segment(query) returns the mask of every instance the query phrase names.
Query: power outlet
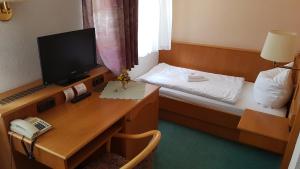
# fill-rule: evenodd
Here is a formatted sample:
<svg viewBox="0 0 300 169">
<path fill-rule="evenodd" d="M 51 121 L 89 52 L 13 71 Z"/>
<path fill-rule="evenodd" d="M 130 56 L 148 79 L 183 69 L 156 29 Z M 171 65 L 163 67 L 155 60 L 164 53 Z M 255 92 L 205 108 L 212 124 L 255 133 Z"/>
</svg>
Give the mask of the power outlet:
<svg viewBox="0 0 300 169">
<path fill-rule="evenodd" d="M 53 107 L 55 107 L 56 103 L 55 100 L 56 99 L 52 97 L 50 98 L 49 98 L 38 103 L 37 106 L 37 112 L 40 113 L 45 111 Z"/>
<path fill-rule="evenodd" d="M 92 82 L 93 87 L 97 87 L 98 86 L 104 82 L 104 77 L 102 76 L 98 76 L 94 78 Z"/>
</svg>

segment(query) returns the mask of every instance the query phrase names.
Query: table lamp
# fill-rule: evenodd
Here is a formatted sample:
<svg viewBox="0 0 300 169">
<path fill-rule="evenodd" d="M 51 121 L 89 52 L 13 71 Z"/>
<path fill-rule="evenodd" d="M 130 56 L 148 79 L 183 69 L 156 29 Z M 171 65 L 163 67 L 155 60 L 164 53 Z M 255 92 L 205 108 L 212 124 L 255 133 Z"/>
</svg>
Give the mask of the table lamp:
<svg viewBox="0 0 300 169">
<path fill-rule="evenodd" d="M 274 30 L 269 32 L 266 39 L 261 53 L 261 57 L 265 59 L 273 62 L 275 68 L 277 64 L 277 63 L 280 62 L 284 63 L 293 61 L 296 54 L 296 48 L 297 34 L 292 32 L 288 32 L 276 30 Z M 287 68 L 291 69 L 290 67 L 285 67 L 283 68 Z"/>
<path fill-rule="evenodd" d="M 9 2 L 22 1 L 20 0 L 0 0 L 0 21 L 9 21 L 12 17 L 12 9 L 10 7 Z"/>
</svg>

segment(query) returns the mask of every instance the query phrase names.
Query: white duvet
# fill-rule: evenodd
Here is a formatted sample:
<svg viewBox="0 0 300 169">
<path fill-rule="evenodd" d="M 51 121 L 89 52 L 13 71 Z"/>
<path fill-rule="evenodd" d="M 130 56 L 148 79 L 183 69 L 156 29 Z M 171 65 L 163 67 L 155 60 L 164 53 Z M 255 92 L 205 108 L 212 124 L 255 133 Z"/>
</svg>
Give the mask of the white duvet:
<svg viewBox="0 0 300 169">
<path fill-rule="evenodd" d="M 233 104 L 238 100 L 242 87 L 244 83 L 244 78 L 240 77 L 236 77 L 217 74 L 210 73 L 199 71 L 183 68 L 172 66 L 164 63 L 160 63 L 145 74 L 136 79 L 137 80 L 157 85 L 168 88 L 177 90 L 188 93 L 205 97 L 221 101 L 228 103 Z M 188 82 L 187 78 L 189 74 L 194 74 L 202 76 L 208 79 L 207 81 L 197 82 Z"/>
</svg>

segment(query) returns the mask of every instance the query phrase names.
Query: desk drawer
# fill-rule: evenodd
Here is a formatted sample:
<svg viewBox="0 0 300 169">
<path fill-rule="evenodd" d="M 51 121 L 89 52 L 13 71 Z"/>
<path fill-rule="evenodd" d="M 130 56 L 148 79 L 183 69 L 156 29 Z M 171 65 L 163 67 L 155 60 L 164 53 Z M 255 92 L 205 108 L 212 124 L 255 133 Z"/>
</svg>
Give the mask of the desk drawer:
<svg viewBox="0 0 300 169">
<path fill-rule="evenodd" d="M 133 134 L 137 134 L 156 129 L 158 128 L 158 120 L 159 104 L 158 99 L 159 95 L 157 89 L 157 91 L 153 93 L 145 99 L 134 109 L 130 112 L 126 119 L 125 125 L 124 126 L 123 133 Z M 145 148 L 145 147 L 148 143 L 150 139 L 146 138 L 146 139 L 131 140 L 127 139 L 125 140 L 115 139 L 113 140 L 114 146 L 112 147 L 116 147 L 112 150 L 120 154 L 128 159 L 132 159 L 134 157 Z M 120 145 L 122 146 L 117 146 Z"/>
</svg>

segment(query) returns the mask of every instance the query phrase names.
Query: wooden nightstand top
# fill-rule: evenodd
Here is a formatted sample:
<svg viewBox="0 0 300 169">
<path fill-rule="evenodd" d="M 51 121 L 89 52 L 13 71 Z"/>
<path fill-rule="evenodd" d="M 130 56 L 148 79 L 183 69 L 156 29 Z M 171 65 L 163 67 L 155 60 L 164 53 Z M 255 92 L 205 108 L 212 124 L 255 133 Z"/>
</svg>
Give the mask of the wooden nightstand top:
<svg viewBox="0 0 300 169">
<path fill-rule="evenodd" d="M 287 142 L 289 135 L 289 122 L 288 118 L 280 117 L 264 113 L 253 111 L 255 110 L 246 109 L 243 115 L 242 116 L 240 121 L 238 125 L 238 129 L 242 131 L 250 132 L 251 133 L 260 135 L 276 139 L 278 140 Z"/>
</svg>

